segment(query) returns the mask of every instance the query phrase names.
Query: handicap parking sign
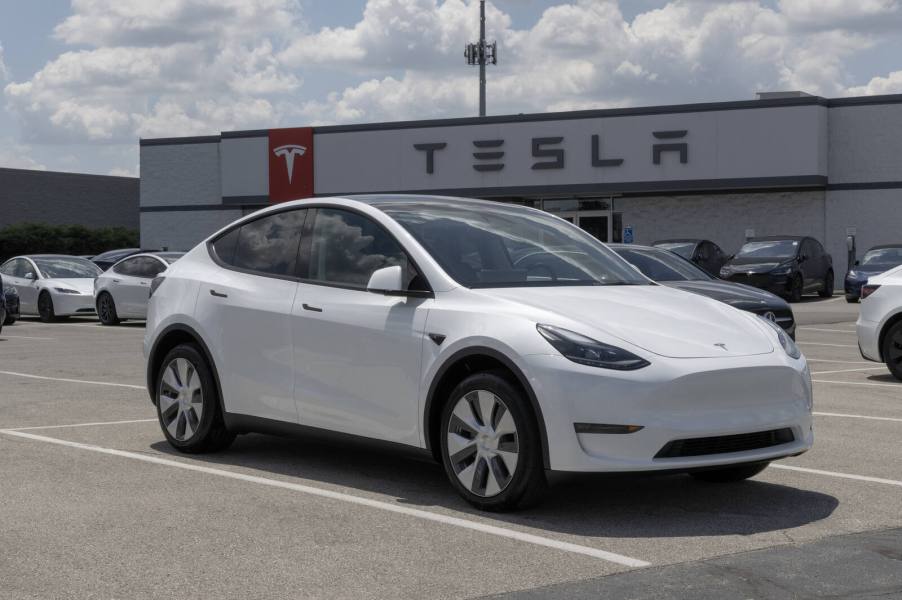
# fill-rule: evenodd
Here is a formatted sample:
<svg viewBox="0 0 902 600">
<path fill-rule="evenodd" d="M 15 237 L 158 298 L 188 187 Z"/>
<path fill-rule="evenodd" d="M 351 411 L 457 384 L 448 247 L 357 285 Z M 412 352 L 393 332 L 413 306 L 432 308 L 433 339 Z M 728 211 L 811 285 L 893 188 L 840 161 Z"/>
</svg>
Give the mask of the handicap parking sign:
<svg viewBox="0 0 902 600">
<path fill-rule="evenodd" d="M 623 230 L 623 243 L 632 244 L 634 241 L 633 226 L 626 226 Z"/>
</svg>

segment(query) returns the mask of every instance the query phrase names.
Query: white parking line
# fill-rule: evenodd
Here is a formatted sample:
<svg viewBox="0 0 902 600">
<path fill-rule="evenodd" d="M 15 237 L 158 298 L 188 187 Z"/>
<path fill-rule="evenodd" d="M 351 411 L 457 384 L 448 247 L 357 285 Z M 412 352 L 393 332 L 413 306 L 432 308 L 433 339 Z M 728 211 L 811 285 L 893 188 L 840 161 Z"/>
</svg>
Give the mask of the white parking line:
<svg viewBox="0 0 902 600">
<path fill-rule="evenodd" d="M 812 379 L 812 382 L 816 383 L 835 384 L 844 385 L 882 387 L 888 387 L 893 388 L 898 390 L 902 390 L 902 385 L 894 384 L 886 384 L 862 382 L 831 381 L 827 380 L 820 380 Z"/>
<path fill-rule="evenodd" d="M 143 386 L 128 384 L 95 381 L 52 377 L 29 374 L 17 372 L 4 371 L 0 371 L 0 374 L 41 380 L 60 381 L 60 382 L 75 383 L 106 386 L 121 387 L 142 390 L 147 389 Z"/>
<path fill-rule="evenodd" d="M 797 341 L 796 344 L 817 346 L 834 347 L 853 348 L 857 348 L 857 345 L 841 344 L 820 343 L 812 342 Z"/>
<path fill-rule="evenodd" d="M 812 414 L 819 416 L 823 416 L 843 418 L 848 418 L 872 420 L 896 422 L 902 422 L 902 418 L 881 417 L 841 413 L 819 412 L 813 412 Z"/>
<path fill-rule="evenodd" d="M 144 419 L 128 420 L 101 422 L 94 422 L 70 424 L 58 425 L 32 426 L 5 429 L 5 431 L 20 431 L 33 430 L 52 429 L 71 428 L 95 426 L 101 426 L 152 422 L 156 422 L 159 420 L 155 418 L 153 419 Z"/>
<path fill-rule="evenodd" d="M 368 507 L 462 528 L 545 547 L 588 556 L 628 567 L 642 567 L 651 566 L 648 562 L 611 552 L 474 521 L 394 504 L 321 488 L 208 467 L 149 455 L 86 444 L 12 430 L 0 430 L 2 434 L 125 458 L 263 485 L 279 488 Z"/>
<path fill-rule="evenodd" d="M 902 487 L 902 481 L 874 477 L 851 474 L 799 467 L 790 465 L 776 464 L 769 465 L 774 468 L 801 472 L 828 476 L 847 479 L 883 484 Z"/>
<path fill-rule="evenodd" d="M 0 334 L 0 339 L 19 339 L 40 340 L 54 341 L 56 338 L 39 337 L 21 336 Z"/>
<path fill-rule="evenodd" d="M 878 367 L 873 367 L 857 368 L 826 371 L 811 372 L 812 375 L 830 374 L 837 373 L 856 372 L 867 371 L 882 370 L 886 370 L 886 366 L 880 366 Z"/>
<path fill-rule="evenodd" d="M 828 329 L 816 328 L 801 326 L 800 330 L 804 332 L 811 331 L 818 332 L 841 333 L 849 333 L 853 334 L 857 331 L 853 330 Z"/>
</svg>

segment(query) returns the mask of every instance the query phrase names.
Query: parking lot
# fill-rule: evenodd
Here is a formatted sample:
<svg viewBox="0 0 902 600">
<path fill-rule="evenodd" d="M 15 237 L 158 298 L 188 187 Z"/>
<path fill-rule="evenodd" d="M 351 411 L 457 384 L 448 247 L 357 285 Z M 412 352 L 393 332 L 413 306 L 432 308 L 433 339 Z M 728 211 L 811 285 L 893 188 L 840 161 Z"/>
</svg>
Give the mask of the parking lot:
<svg viewBox="0 0 902 600">
<path fill-rule="evenodd" d="M 749 482 L 723 486 L 700 483 L 680 474 L 651 477 L 567 476 L 555 481 L 546 501 L 537 508 L 511 514 L 478 514 L 452 491 L 440 466 L 413 452 L 407 454 L 366 444 L 324 439 L 293 440 L 257 435 L 242 435 L 226 453 L 197 456 L 175 454 L 163 439 L 145 389 L 141 322 L 108 329 L 87 318 L 47 325 L 27 318 L 0 333 L 0 598 L 145 598 L 149 597 L 288 598 L 473 598 L 487 596 L 542 598 L 783 597 L 863 596 L 902 597 L 902 387 L 882 365 L 865 362 L 858 353 L 854 325 L 858 308 L 839 297 L 795 304 L 799 344 L 809 360 L 815 388 L 815 447 L 805 455 L 777 463 Z"/>
</svg>

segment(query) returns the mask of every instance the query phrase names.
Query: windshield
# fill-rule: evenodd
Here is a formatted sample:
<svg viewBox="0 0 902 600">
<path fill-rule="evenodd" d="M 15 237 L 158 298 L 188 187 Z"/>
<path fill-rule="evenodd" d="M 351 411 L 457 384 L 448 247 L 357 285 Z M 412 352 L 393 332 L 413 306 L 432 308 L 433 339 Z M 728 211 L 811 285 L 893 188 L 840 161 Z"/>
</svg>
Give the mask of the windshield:
<svg viewBox="0 0 902 600">
<path fill-rule="evenodd" d="M 536 211 L 502 205 L 493 206 L 451 205 L 424 202 L 420 204 L 405 203 L 380 205 L 381 209 L 403 226 L 433 257 L 452 278 L 462 285 L 473 288 L 505 287 L 598 285 L 644 285 L 650 283 L 613 252 L 580 229 L 558 218 Z"/>
<path fill-rule="evenodd" d="M 626 248 L 619 248 L 615 251 L 654 281 L 688 281 L 711 280 L 711 276 L 685 259 L 667 250 L 661 250 Z"/>
<path fill-rule="evenodd" d="M 748 242 L 742 246 L 736 256 L 738 257 L 769 258 L 789 258 L 795 256 L 800 242 L 797 240 L 762 240 Z"/>
<path fill-rule="evenodd" d="M 101 274 L 102 270 L 93 263 L 85 259 L 76 257 L 54 258 L 37 258 L 32 258 L 43 277 L 49 279 L 84 278 L 94 278 Z"/>
<path fill-rule="evenodd" d="M 661 248 L 677 254 L 687 259 L 691 259 L 696 245 L 694 242 L 662 242 L 660 243 L 655 243 L 653 247 Z"/>
<path fill-rule="evenodd" d="M 864 256 L 859 264 L 863 265 L 890 265 L 890 266 L 902 264 L 902 247 L 895 247 L 891 248 L 882 248 L 869 250 Z"/>
</svg>

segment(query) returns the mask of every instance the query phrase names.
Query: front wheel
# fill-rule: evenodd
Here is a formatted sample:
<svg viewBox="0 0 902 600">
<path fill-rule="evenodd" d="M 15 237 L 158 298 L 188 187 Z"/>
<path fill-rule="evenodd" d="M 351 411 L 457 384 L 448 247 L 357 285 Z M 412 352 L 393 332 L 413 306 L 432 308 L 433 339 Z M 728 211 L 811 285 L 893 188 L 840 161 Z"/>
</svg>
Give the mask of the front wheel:
<svg viewBox="0 0 902 600">
<path fill-rule="evenodd" d="M 757 463 L 729 466 L 729 467 L 690 472 L 690 475 L 697 480 L 713 483 L 729 483 L 742 481 L 752 477 L 762 472 L 769 464 L 769 462 Z"/>
<path fill-rule="evenodd" d="M 834 275 L 832 271 L 828 271 L 825 277 L 823 284 L 823 289 L 819 292 L 819 296 L 823 298 L 828 298 L 833 296 L 834 292 Z"/>
<path fill-rule="evenodd" d="M 119 324 L 120 320 L 117 313 L 114 300 L 109 293 L 104 292 L 98 297 L 96 309 L 100 321 L 103 325 L 110 326 Z"/>
<path fill-rule="evenodd" d="M 40 293 L 38 300 L 38 309 L 39 317 L 42 322 L 48 323 L 55 322 L 57 319 L 55 313 L 52 299 L 49 292 L 44 291 Z"/>
<path fill-rule="evenodd" d="M 846 295 L 845 298 L 847 303 L 857 303 L 859 299 L 858 297 L 854 296 Z"/>
<path fill-rule="evenodd" d="M 885 335 L 882 350 L 882 354 L 887 367 L 895 378 L 902 380 L 902 321 L 894 324 Z"/>
<path fill-rule="evenodd" d="M 236 435 L 226 429 L 220 407 L 217 390 L 211 369 L 205 358 L 195 346 L 184 343 L 171 350 L 164 359 L 156 378 L 156 401 L 158 417 L 163 432 L 169 443 L 177 450 L 187 453 L 200 453 L 216 451 L 229 447 Z"/>
<path fill-rule="evenodd" d="M 792 278 L 788 298 L 789 302 L 800 302 L 802 298 L 803 286 L 803 280 L 801 275 L 797 273 Z"/>
<path fill-rule="evenodd" d="M 513 385 L 503 372 L 486 372 L 471 375 L 455 387 L 444 407 L 441 422 L 441 452 L 443 465 L 451 484 L 464 499 L 478 509 L 490 511 L 503 511 L 527 506 L 538 501 L 546 489 L 546 484 L 538 425 L 528 400 L 520 389 Z"/>
</svg>

